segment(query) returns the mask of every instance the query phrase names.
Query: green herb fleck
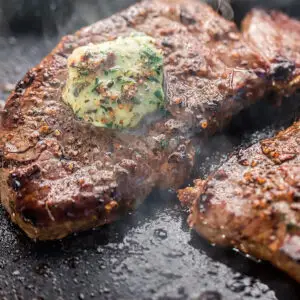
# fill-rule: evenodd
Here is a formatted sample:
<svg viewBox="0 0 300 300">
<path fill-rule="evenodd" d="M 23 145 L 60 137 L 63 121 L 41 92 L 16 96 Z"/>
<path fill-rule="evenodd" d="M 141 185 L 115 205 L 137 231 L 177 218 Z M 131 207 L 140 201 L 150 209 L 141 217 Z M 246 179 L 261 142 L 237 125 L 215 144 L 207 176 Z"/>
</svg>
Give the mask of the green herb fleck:
<svg viewBox="0 0 300 300">
<path fill-rule="evenodd" d="M 146 62 L 152 69 L 156 71 L 157 74 L 160 74 L 163 62 L 161 56 L 158 55 L 155 51 L 148 47 L 145 47 L 141 54 L 141 58 L 144 60 L 146 60 Z"/>
<path fill-rule="evenodd" d="M 154 105 L 158 104 L 158 102 L 153 100 L 151 100 L 150 99 L 149 104 Z"/>
<path fill-rule="evenodd" d="M 135 97 L 134 96 L 131 100 L 133 103 L 138 105 L 141 104 L 141 100 Z"/>
<path fill-rule="evenodd" d="M 113 126 L 113 122 L 110 122 L 106 124 L 106 128 L 112 128 Z"/>
<path fill-rule="evenodd" d="M 164 149 L 168 148 L 169 144 L 169 141 L 165 139 L 163 139 L 160 141 L 160 145 L 162 149 Z"/>
<path fill-rule="evenodd" d="M 149 79 L 148 80 L 152 82 L 160 83 L 160 81 L 155 77 L 151 76 L 147 78 Z"/>
<path fill-rule="evenodd" d="M 103 82 L 97 77 L 96 76 L 95 83 L 95 84 L 92 90 L 92 92 L 95 92 L 98 88 L 99 87 L 100 87 Z"/>
<path fill-rule="evenodd" d="M 164 98 L 163 93 L 161 89 L 159 89 L 155 91 L 154 94 L 159 100 L 163 101 Z"/>
<path fill-rule="evenodd" d="M 79 74 L 82 76 L 88 76 L 89 75 L 89 71 L 85 69 L 86 70 L 83 70 L 79 69 Z"/>
<path fill-rule="evenodd" d="M 106 113 L 108 111 L 107 107 L 103 106 L 105 105 L 100 105 L 100 106 Z"/>
<path fill-rule="evenodd" d="M 88 114 L 92 114 L 95 113 L 93 114 L 97 113 L 97 109 L 90 109 L 92 110 L 87 110 L 86 113 Z"/>
<path fill-rule="evenodd" d="M 114 81 L 112 80 L 111 80 L 107 83 L 107 87 L 110 88 L 114 85 Z"/>
</svg>

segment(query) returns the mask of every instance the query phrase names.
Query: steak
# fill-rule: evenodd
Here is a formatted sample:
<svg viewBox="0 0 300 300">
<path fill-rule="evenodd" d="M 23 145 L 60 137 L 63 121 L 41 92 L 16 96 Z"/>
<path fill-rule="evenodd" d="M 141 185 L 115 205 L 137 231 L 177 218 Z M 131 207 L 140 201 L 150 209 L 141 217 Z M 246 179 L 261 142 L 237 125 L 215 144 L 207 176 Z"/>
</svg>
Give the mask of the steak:
<svg viewBox="0 0 300 300">
<path fill-rule="evenodd" d="M 292 93 L 299 87 L 300 77 L 300 47 L 299 43 L 300 33 L 300 25 L 299 21 L 290 18 L 286 15 L 280 12 L 276 11 L 267 12 L 259 9 L 253 9 L 246 17 L 242 25 L 243 35 L 250 45 L 259 51 L 259 53 L 268 61 L 270 76 L 277 82 L 274 85 L 275 90 L 280 93 Z"/>
<path fill-rule="evenodd" d="M 136 207 L 155 187 L 162 188 L 179 187 L 190 174 L 194 161 L 193 132 L 198 131 L 211 133 L 222 128 L 232 116 L 267 93 L 278 82 L 270 74 L 270 63 L 242 38 L 235 25 L 221 17 L 208 6 L 193 0 L 181 1 L 154 0 L 141 2 L 122 12 L 63 38 L 56 48 L 37 66 L 29 71 L 10 96 L 1 115 L 0 142 L 1 167 L 0 174 L 1 201 L 14 221 L 32 238 L 44 240 L 61 238 L 75 231 L 83 230 L 111 222 L 125 212 Z M 165 114 L 149 122 L 143 122 L 136 130 L 117 130 L 98 128 L 76 118 L 71 108 L 62 101 L 62 92 L 67 79 L 67 60 L 75 48 L 92 43 L 99 43 L 116 39 L 121 36 L 125 37 L 136 31 L 142 32 L 155 38 L 164 55 L 164 87 L 167 101 Z"/>
<path fill-rule="evenodd" d="M 183 204 L 191 205 L 191 213 L 188 220 L 190 226 L 213 243 L 237 248 L 243 252 L 268 261 L 286 272 L 300 283 L 300 136 L 300 121 L 286 130 L 279 133 L 276 137 L 260 142 L 230 158 L 224 165 L 206 180 L 195 180 L 195 186 L 179 191 L 179 197 Z"/>
</svg>

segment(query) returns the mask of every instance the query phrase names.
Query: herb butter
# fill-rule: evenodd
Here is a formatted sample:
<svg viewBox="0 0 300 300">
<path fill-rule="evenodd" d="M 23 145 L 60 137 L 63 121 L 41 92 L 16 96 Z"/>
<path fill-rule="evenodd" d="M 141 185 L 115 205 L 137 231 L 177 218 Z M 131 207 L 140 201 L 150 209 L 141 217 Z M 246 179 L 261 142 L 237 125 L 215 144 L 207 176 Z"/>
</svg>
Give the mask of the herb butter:
<svg viewBox="0 0 300 300">
<path fill-rule="evenodd" d="M 162 52 L 155 45 L 155 40 L 147 35 L 137 33 L 127 37 L 120 37 L 114 41 L 110 41 L 99 44 L 92 44 L 75 49 L 68 60 L 68 77 L 65 88 L 63 92 L 63 100 L 70 105 L 75 113 L 78 117 L 99 127 L 114 128 L 128 128 L 137 126 L 140 121 L 145 115 L 153 112 L 164 106 L 163 77 L 163 59 Z"/>
</svg>

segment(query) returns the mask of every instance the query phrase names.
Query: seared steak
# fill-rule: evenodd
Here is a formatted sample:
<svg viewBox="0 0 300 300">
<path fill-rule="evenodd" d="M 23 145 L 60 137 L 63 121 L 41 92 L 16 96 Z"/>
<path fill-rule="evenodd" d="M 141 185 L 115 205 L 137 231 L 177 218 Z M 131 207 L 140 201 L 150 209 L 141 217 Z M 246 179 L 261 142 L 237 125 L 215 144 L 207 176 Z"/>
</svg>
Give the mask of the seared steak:
<svg viewBox="0 0 300 300">
<path fill-rule="evenodd" d="M 274 11 L 268 13 L 262 10 L 255 9 L 248 14 L 243 23 L 243 37 L 266 59 L 270 65 L 270 77 L 277 81 L 274 87 L 278 92 L 285 93 L 292 93 L 295 89 L 299 88 L 300 80 L 300 47 L 299 43 L 300 33 L 300 25 L 299 21 L 290 18 L 286 15 L 280 12 Z"/>
<path fill-rule="evenodd" d="M 271 139 L 265 140 L 235 155 L 217 171 L 204 181 L 199 180 L 195 181 L 195 186 L 179 191 L 179 197 L 182 202 L 191 206 L 191 213 L 188 221 L 190 226 L 194 228 L 202 235 L 214 243 L 237 248 L 244 252 L 259 258 L 269 261 L 279 268 L 283 270 L 300 282 L 300 156 L 300 121 Z"/>
<path fill-rule="evenodd" d="M 123 212 L 134 207 L 147 196 L 154 187 L 179 187 L 189 174 L 193 164 L 194 152 L 190 133 L 197 129 L 214 131 L 222 127 L 233 114 L 260 98 L 270 89 L 269 62 L 244 42 L 234 24 L 222 18 L 209 7 L 194 0 L 184 1 L 157 0 L 141 2 L 121 13 L 83 29 L 73 35 L 64 37 L 57 47 L 36 67 L 29 71 L 10 96 L 1 115 L 0 150 L 2 165 L 0 176 L 1 200 L 12 218 L 32 239 L 54 239 L 61 238 L 72 232 L 89 228 L 111 222 Z M 150 124 L 146 122 L 137 130 L 115 130 L 95 127 L 77 118 L 69 106 L 62 101 L 62 92 L 67 79 L 67 59 L 76 48 L 91 43 L 99 43 L 112 40 L 120 36 L 126 37 L 137 31 L 152 36 L 163 51 L 164 59 L 164 76 L 167 114 Z"/>
</svg>

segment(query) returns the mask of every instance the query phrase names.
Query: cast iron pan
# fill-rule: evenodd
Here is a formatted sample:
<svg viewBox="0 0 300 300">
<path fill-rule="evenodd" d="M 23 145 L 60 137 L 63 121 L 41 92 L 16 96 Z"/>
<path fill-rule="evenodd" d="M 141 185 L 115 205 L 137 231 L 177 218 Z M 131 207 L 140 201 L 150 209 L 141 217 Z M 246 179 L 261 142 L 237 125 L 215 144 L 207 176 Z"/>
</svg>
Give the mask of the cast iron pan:
<svg viewBox="0 0 300 300">
<path fill-rule="evenodd" d="M 16 227 L 12 225 L 3 209 L 0 209 L 0 299 L 199 299 L 203 300 L 238 299 L 300 299 L 300 287 L 296 282 L 267 263 L 260 262 L 228 249 L 223 249 L 213 246 L 188 229 L 186 222 L 187 214 L 180 206 L 173 190 L 167 191 L 155 191 L 136 212 L 128 215 L 118 222 L 95 230 L 73 235 L 61 241 L 37 243 L 30 240 Z M 20 79 L 27 69 L 34 65 L 55 46 L 60 36 L 112 13 L 133 3 L 134 1 L 90 1 L 72 2 L 69 8 L 69 18 L 61 23 L 44 22 L 40 12 L 30 21 L 32 14 L 27 12 L 25 17 L 19 11 L 17 17 L 12 13 L 2 16 L 2 31 L 0 39 L 0 81 L 3 91 L 0 97 L 5 98 L 5 90 L 9 89 L 8 82 L 13 83 Z M 229 154 L 241 147 L 245 147 L 261 139 L 272 135 L 278 130 L 289 125 L 297 118 L 300 111 L 300 94 L 286 100 L 286 105 L 280 109 L 276 108 L 267 101 L 251 108 L 236 118 L 226 132 L 199 143 L 199 157 L 194 176 L 205 176 L 223 162 Z M 58 5 L 50 15 L 61 14 L 62 1 L 56 1 Z M 27 26 L 27 30 L 18 30 L 18 26 Z M 49 6 L 39 11 L 45 12 Z M 39 1 L 45 5 L 48 1 Z M 39 9 L 35 5 L 34 12 Z M 236 15 L 238 20 L 242 15 Z M 40 22 L 38 27 L 34 22 Z M 238 9 L 238 2 L 234 7 Z"/>
</svg>

